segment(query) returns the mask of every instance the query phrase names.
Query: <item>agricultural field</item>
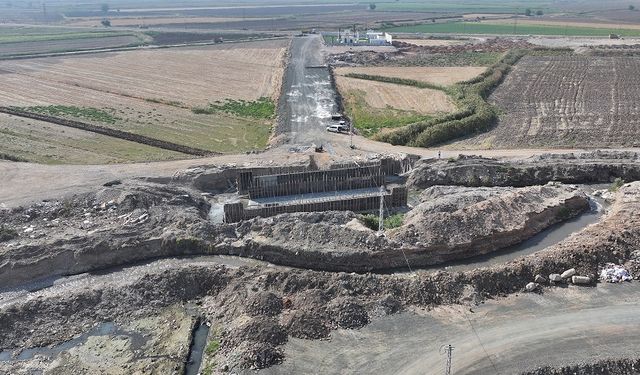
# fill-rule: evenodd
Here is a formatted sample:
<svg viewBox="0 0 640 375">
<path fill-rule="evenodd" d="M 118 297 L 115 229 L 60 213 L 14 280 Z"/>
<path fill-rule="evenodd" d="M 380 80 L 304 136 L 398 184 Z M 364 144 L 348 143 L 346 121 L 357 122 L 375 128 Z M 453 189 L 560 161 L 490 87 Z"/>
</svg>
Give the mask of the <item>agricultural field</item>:
<svg viewBox="0 0 640 375">
<path fill-rule="evenodd" d="M 382 109 L 389 107 L 400 110 L 407 111 L 412 111 L 421 114 L 431 114 L 447 112 L 455 108 L 444 92 L 432 89 L 424 89 L 408 86 L 339 76 L 337 79 L 337 86 L 341 92 L 347 92 L 358 90 L 365 93 L 364 97 L 366 102 L 370 107 Z"/>
<path fill-rule="evenodd" d="M 110 18 L 111 27 L 132 27 L 145 26 L 149 27 L 157 25 L 188 24 L 189 23 L 221 23 L 242 21 L 244 18 L 230 17 L 114 17 Z M 80 26 L 87 27 L 100 26 L 104 17 L 80 17 L 76 18 L 68 18 L 63 23 L 68 26 Z M 252 20 L 263 20 L 266 18 L 252 18 Z"/>
<path fill-rule="evenodd" d="M 571 26 L 566 25 L 526 24 L 514 24 L 513 22 L 509 24 L 476 22 L 447 22 L 443 23 L 428 23 L 411 26 L 403 26 L 388 28 L 387 31 L 392 32 L 417 33 L 472 34 L 505 35 L 552 35 L 575 36 L 598 36 L 605 37 L 612 33 L 630 37 L 640 36 L 640 29 L 628 28 L 622 26 L 615 28 Z"/>
<path fill-rule="evenodd" d="M 4 89 L 0 92 L 0 101 L 3 105 L 18 107 L 47 115 L 82 121 L 170 142 L 215 152 L 240 152 L 264 148 L 270 135 L 283 69 L 283 60 L 288 41 L 280 40 L 227 45 L 134 51 L 56 58 L 43 58 L 0 62 L 0 83 Z"/>
<path fill-rule="evenodd" d="M 640 59 L 633 57 L 594 57 L 575 55 L 571 56 L 528 56 L 524 57 L 491 96 L 489 100 L 501 110 L 499 124 L 487 132 L 463 141 L 453 143 L 450 147 L 490 148 L 537 147 L 615 147 L 640 145 L 640 106 L 637 101 L 640 84 Z"/>
<path fill-rule="evenodd" d="M 340 76 L 351 74 L 361 74 L 400 78 L 413 80 L 443 86 L 448 86 L 458 82 L 468 80 L 477 76 L 485 71 L 487 67 L 476 67 L 472 66 L 458 67 L 395 67 L 382 66 L 378 67 L 340 67 L 335 69 L 335 73 Z"/>
<path fill-rule="evenodd" d="M 336 79 L 337 87 L 343 100 L 347 114 L 363 135 L 370 136 L 385 128 L 399 127 L 407 124 L 426 120 L 438 115 L 455 110 L 455 105 L 445 92 L 428 88 L 421 88 L 409 86 L 348 77 L 337 75 Z"/>
<path fill-rule="evenodd" d="M 142 33 L 127 31 L 94 30 L 86 28 L 42 27 L 1 26 L 0 31 L 0 56 L 22 55 L 38 53 L 50 53 L 103 48 L 109 48 L 141 45 L 152 39 Z"/>
<path fill-rule="evenodd" d="M 157 160 L 187 159 L 188 155 L 102 135 L 40 121 L 13 117 L 0 113 L 0 159 L 9 158 L 19 161 L 28 161 L 46 164 L 70 163 L 75 164 L 93 164 L 135 162 L 141 162 Z"/>
</svg>

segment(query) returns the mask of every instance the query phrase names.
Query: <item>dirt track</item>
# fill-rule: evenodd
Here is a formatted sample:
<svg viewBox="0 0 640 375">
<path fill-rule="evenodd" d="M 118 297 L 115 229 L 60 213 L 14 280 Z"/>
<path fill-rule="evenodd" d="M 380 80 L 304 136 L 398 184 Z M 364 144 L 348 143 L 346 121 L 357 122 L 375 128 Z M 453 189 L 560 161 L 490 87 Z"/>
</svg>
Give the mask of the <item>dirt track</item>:
<svg viewBox="0 0 640 375">
<path fill-rule="evenodd" d="M 604 284 L 594 289 L 574 287 L 550 290 L 541 295 L 535 294 L 515 295 L 473 307 L 473 314 L 465 307 L 441 307 L 431 312 L 405 313 L 379 319 L 359 331 L 340 330 L 333 333 L 331 342 L 291 339 L 284 349 L 288 359 L 283 364 L 260 372 L 266 374 L 308 373 L 313 374 L 357 373 L 398 374 L 442 374 L 445 356 L 439 354 L 440 346 L 448 344 L 454 345 L 452 373 L 457 374 L 496 374 L 509 375 L 532 370 L 542 365 L 588 362 L 609 358 L 638 356 L 636 349 L 640 343 L 640 288 L 639 284 L 617 285 Z"/>
</svg>

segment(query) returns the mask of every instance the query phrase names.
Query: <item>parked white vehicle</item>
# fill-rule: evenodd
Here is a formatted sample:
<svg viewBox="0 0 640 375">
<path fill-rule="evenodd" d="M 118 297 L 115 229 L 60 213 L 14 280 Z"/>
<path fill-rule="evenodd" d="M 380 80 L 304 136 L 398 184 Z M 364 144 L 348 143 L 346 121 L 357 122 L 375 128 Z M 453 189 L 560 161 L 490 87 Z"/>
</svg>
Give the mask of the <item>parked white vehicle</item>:
<svg viewBox="0 0 640 375">
<path fill-rule="evenodd" d="M 330 132 L 340 133 L 341 131 L 342 126 L 340 125 L 331 125 L 327 127 L 326 130 Z"/>
</svg>

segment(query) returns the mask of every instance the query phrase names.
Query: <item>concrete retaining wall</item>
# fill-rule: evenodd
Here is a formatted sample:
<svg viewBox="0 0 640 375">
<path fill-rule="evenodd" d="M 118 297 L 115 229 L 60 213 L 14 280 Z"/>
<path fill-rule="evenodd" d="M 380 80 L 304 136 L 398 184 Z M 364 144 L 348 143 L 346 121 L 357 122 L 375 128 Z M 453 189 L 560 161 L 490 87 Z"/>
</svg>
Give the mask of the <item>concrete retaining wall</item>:
<svg viewBox="0 0 640 375">
<path fill-rule="evenodd" d="M 286 204 L 278 204 L 249 208 L 245 208 L 241 202 L 228 204 L 224 205 L 225 222 L 230 223 L 257 217 L 269 217 L 284 213 L 303 212 L 344 211 L 364 212 L 378 209 L 380 204 L 380 197 L 376 195 L 337 199 L 329 199 L 321 201 L 311 202 L 304 202 L 296 201 Z M 392 208 L 406 206 L 407 202 L 407 188 L 402 186 L 392 188 L 390 193 L 387 193 L 384 197 L 385 207 Z"/>
</svg>

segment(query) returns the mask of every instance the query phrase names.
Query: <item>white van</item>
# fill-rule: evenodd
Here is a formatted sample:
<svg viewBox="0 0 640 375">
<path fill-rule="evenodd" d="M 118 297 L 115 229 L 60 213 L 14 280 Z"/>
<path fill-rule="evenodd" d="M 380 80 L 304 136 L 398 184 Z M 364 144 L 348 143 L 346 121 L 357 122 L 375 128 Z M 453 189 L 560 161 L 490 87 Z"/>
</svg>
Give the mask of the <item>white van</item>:
<svg viewBox="0 0 640 375">
<path fill-rule="evenodd" d="M 340 125 L 331 125 L 326 128 L 327 131 L 336 133 L 340 133 L 341 131 L 342 126 Z"/>
</svg>

